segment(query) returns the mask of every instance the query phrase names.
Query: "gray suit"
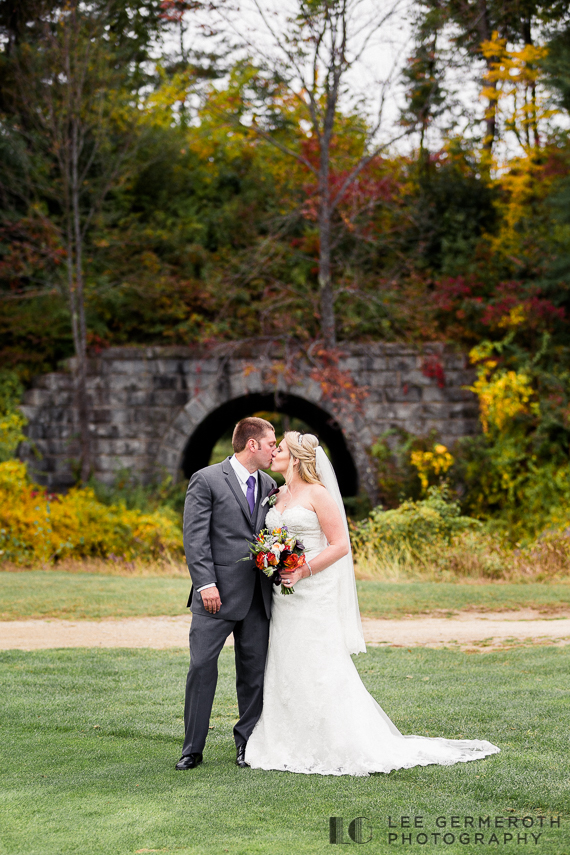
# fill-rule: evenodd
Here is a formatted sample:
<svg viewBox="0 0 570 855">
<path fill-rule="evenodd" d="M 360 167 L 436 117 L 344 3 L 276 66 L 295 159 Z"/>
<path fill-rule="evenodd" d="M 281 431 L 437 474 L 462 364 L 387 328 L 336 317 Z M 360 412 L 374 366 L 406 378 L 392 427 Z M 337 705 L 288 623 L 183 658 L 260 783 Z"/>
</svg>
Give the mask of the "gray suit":
<svg viewBox="0 0 570 855">
<path fill-rule="evenodd" d="M 241 561 L 248 553 L 247 542 L 264 527 L 268 504 L 262 505 L 263 500 L 275 485 L 274 481 L 262 471 L 258 472 L 257 502 L 252 513 L 228 457 L 223 463 L 210 466 L 195 473 L 189 482 L 184 511 L 184 546 L 192 584 L 188 605 L 193 613 L 190 634 L 190 666 L 186 683 L 184 755 L 203 752 L 217 681 L 217 660 L 227 637 L 234 632 L 237 698 L 240 718 L 233 730 L 237 747 L 246 743 L 261 713 L 263 693 L 263 680 L 268 641 L 272 591 L 272 582 L 255 567 L 254 561 Z M 212 582 L 217 585 L 222 605 L 219 612 L 214 615 L 206 611 L 197 589 Z"/>
</svg>

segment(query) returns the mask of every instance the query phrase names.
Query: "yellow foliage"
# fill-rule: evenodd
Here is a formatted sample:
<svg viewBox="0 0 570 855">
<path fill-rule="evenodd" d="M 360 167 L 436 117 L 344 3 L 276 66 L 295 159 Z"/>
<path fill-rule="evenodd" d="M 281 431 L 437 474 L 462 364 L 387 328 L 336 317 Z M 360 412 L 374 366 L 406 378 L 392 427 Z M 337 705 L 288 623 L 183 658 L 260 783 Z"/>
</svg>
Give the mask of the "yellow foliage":
<svg viewBox="0 0 570 855">
<path fill-rule="evenodd" d="M 508 50 L 506 40 L 499 38 L 496 31 L 490 40 L 482 42 L 481 47 L 484 57 L 491 61 L 484 76 L 484 86 L 481 93 L 488 101 L 489 106 L 487 112 L 501 109 L 505 128 L 515 134 L 519 143 L 528 155 L 531 145 L 536 145 L 539 126 L 557 113 L 551 106 L 547 93 L 539 93 L 537 89 L 542 73 L 541 63 L 548 53 L 546 46 L 525 45 L 521 50 Z"/>
<path fill-rule="evenodd" d="M 422 451 L 416 450 L 411 453 L 411 462 L 418 471 L 418 475 L 421 482 L 423 491 L 426 492 L 429 485 L 429 476 L 431 472 L 438 476 L 445 474 L 454 463 L 454 458 L 444 445 L 440 444 L 436 444 L 432 451 Z"/>
<path fill-rule="evenodd" d="M 0 417 L 0 462 L 9 459 L 15 452 L 19 443 L 27 439 L 23 433 L 23 428 L 26 423 L 26 419 L 18 410 L 8 413 Z"/>
<path fill-rule="evenodd" d="M 116 556 L 131 560 L 136 557 L 155 558 L 162 555 L 180 553 L 182 546 L 182 533 L 174 514 L 164 510 L 148 514 L 128 509 L 122 504 L 108 506 L 98 501 L 91 488 L 73 488 L 66 496 L 51 496 L 42 488 L 30 482 L 25 465 L 16 459 L 0 463 L 0 559 L 19 563 L 46 562 L 62 557 Z"/>
<path fill-rule="evenodd" d="M 531 402 L 534 392 L 530 377 L 524 373 L 511 370 L 494 372 L 497 365 L 496 361 L 487 359 L 479 368 L 478 378 L 472 387 L 468 387 L 479 397 L 481 423 L 485 433 L 489 432 L 491 426 L 495 427 L 499 432 L 504 430 L 516 416 L 535 412 L 539 405 L 535 402 Z M 470 354 L 472 361 L 478 361 L 481 351 L 475 347 Z"/>
<path fill-rule="evenodd" d="M 506 41 L 494 33 L 491 39 L 481 44 L 482 52 L 488 63 L 481 94 L 487 103 L 486 118 L 495 117 L 498 128 L 502 130 L 501 146 L 496 146 L 492 156 L 488 152 L 483 155 L 486 168 L 494 170 L 501 192 L 497 208 L 501 215 L 499 228 L 488 236 L 490 251 L 511 263 L 528 252 L 526 230 L 520 228 L 520 224 L 536 206 L 537 202 L 547 195 L 556 176 L 542 157 L 544 143 L 553 129 L 551 119 L 558 113 L 552 106 L 552 99 L 546 87 L 542 85 L 543 66 L 542 61 L 547 54 L 547 47 L 527 45 L 520 50 L 510 50 Z"/>
<path fill-rule="evenodd" d="M 513 307 L 507 315 L 499 320 L 498 327 L 515 328 L 526 322 L 528 319 L 525 307 L 521 305 L 518 305 Z"/>
</svg>

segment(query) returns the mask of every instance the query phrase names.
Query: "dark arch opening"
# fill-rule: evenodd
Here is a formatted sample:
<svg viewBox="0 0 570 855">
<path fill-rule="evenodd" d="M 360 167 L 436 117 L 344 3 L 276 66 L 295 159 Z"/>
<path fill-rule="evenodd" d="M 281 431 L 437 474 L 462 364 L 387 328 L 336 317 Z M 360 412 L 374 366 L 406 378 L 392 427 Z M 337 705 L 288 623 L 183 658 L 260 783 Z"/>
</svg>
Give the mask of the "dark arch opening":
<svg viewBox="0 0 570 855">
<path fill-rule="evenodd" d="M 194 472 L 208 465 L 212 450 L 221 436 L 240 419 L 259 411 L 279 412 L 300 419 L 309 424 L 329 450 L 342 495 L 348 497 L 358 495 L 358 474 L 341 429 L 336 420 L 321 408 L 297 396 L 278 393 L 261 394 L 253 393 L 227 402 L 208 415 L 197 427 L 189 439 L 183 454 L 182 469 L 186 478 L 190 478 Z"/>
</svg>

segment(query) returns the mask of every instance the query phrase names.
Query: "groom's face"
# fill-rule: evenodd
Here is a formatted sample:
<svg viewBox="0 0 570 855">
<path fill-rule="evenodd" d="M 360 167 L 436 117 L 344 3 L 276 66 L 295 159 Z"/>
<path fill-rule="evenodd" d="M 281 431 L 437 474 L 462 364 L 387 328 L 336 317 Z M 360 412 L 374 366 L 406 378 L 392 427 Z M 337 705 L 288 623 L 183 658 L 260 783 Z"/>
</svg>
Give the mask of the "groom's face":
<svg viewBox="0 0 570 855">
<path fill-rule="evenodd" d="M 275 454 L 276 444 L 275 432 L 268 430 L 261 438 L 259 441 L 255 442 L 256 448 L 253 454 L 254 461 L 260 469 L 266 469 L 270 466 Z"/>
</svg>

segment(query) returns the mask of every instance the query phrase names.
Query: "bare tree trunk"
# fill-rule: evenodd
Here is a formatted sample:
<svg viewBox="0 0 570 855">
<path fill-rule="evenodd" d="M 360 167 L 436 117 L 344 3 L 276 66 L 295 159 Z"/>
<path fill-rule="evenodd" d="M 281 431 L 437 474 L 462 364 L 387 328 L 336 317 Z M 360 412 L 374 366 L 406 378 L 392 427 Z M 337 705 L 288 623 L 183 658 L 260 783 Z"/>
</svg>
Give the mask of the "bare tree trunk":
<svg viewBox="0 0 570 855">
<path fill-rule="evenodd" d="M 530 150 L 531 143 L 530 140 L 530 133 L 532 128 L 534 147 L 538 149 L 540 145 L 540 138 L 538 126 L 538 122 L 536 102 L 536 83 L 532 82 L 528 88 L 530 92 L 531 114 L 529 119 L 527 119 L 527 144 Z M 522 22 L 522 32 L 524 40 L 526 46 L 533 46 L 531 23 L 531 19 L 527 19 Z M 525 92 L 525 98 L 529 97 Z"/>
<path fill-rule="evenodd" d="M 492 151 L 496 135 L 496 100 L 493 98 L 489 98 L 487 107 L 485 111 L 486 132 L 483 144 L 483 148 L 490 154 Z M 493 81 L 491 85 L 494 91 L 497 89 L 497 82 Z M 489 60 L 488 66 L 490 69 L 492 60 Z"/>
<path fill-rule="evenodd" d="M 23 126 L 28 122 L 26 132 L 31 150 L 40 152 L 46 159 L 55 181 L 50 190 L 55 215 L 52 221 L 60 233 L 67 255 L 67 289 L 75 357 L 75 409 L 80 438 L 82 481 L 89 479 L 93 463 L 89 426 L 89 403 L 87 391 L 87 336 L 84 297 L 84 243 L 94 216 L 101 207 L 110 189 L 124 177 L 124 161 L 117 150 L 110 158 L 102 153 L 106 137 L 106 123 L 110 121 L 115 128 L 113 86 L 119 82 L 117 94 L 121 116 L 125 119 L 123 95 L 120 89 L 123 73 L 113 67 L 111 50 L 105 41 L 105 4 L 85 4 L 75 0 L 70 0 L 42 17 L 43 37 L 41 48 L 23 52 L 15 67 L 19 91 Z M 123 153 L 133 150 L 138 133 L 138 116 L 136 110 L 130 117 L 131 135 L 121 126 L 124 139 Z M 38 186 L 45 193 L 45 175 L 40 171 L 30 175 L 29 179 L 34 195 Z"/>
<path fill-rule="evenodd" d="M 336 339 L 334 301 L 331 270 L 331 223 L 329 149 L 330 142 L 325 136 L 321 142 L 319 181 L 319 275 L 319 290 L 321 321 L 321 328 L 326 348 L 331 349 L 336 348 Z"/>
<path fill-rule="evenodd" d="M 496 98 L 493 96 L 497 88 L 497 81 L 492 81 L 486 85 L 490 85 L 493 91 L 493 95 L 489 97 L 485 113 L 485 117 L 486 131 L 483 146 L 484 150 L 491 154 L 496 136 Z M 487 0 L 478 0 L 477 7 L 478 12 L 476 26 L 480 42 L 490 41 L 492 35 L 487 4 Z M 492 70 L 494 64 L 499 58 L 492 56 L 485 58 L 488 73 Z"/>
<path fill-rule="evenodd" d="M 318 177 L 319 201 L 319 296 L 321 319 L 321 328 L 326 349 L 334 349 L 336 345 L 336 333 L 334 299 L 331 265 L 331 237 L 333 206 L 331 202 L 330 171 L 331 146 L 338 104 L 339 89 L 343 66 L 345 62 L 346 40 L 345 1 L 336 15 L 326 16 L 327 28 L 330 34 L 331 46 L 330 62 L 326 72 L 325 89 L 325 107 L 321 129 L 313 119 L 314 131 L 319 139 L 319 170 Z"/>
<path fill-rule="evenodd" d="M 87 385 L 87 355 L 86 351 L 87 341 L 84 299 L 83 274 L 83 263 L 81 217 L 79 195 L 79 173 L 78 166 L 79 152 L 77 118 L 75 116 L 72 121 L 71 148 L 71 164 L 72 168 L 71 181 L 73 220 L 73 233 L 75 248 L 75 306 L 77 314 L 77 338 L 75 345 L 78 366 L 76 387 L 77 403 L 79 419 L 81 454 L 81 478 L 83 482 L 87 481 L 91 472 L 91 450 L 89 426 L 89 415 Z"/>
<path fill-rule="evenodd" d="M 72 332 L 76 361 L 74 373 L 74 386 L 75 406 L 77 414 L 77 425 L 79 429 L 81 456 L 81 480 L 85 481 L 90 476 L 90 450 L 86 382 L 86 360 L 81 358 L 83 350 L 80 326 L 80 312 L 78 308 L 78 299 L 76 281 L 76 266 L 74 262 L 74 247 L 73 230 L 70 222 L 66 237 L 68 295 L 71 318 Z"/>
</svg>

